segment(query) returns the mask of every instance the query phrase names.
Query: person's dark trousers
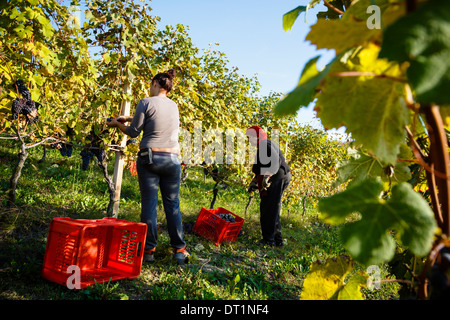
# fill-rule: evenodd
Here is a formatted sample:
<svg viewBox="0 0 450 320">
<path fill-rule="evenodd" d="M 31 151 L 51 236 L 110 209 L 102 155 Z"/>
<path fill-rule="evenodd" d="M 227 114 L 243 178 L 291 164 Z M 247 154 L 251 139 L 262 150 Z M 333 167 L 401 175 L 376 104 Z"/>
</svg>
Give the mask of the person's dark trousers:
<svg viewBox="0 0 450 320">
<path fill-rule="evenodd" d="M 185 248 L 186 244 L 183 238 L 183 230 L 181 214 L 179 206 L 179 194 L 181 175 L 181 167 L 180 162 L 176 154 L 164 153 L 153 153 L 153 164 L 143 164 L 138 157 L 136 165 L 141 195 L 141 222 L 146 223 L 148 227 L 145 248 L 147 250 L 155 248 L 157 244 L 157 218 L 158 188 L 161 191 L 162 201 L 166 217 L 169 236 L 172 248 L 177 249 Z"/>
<path fill-rule="evenodd" d="M 260 221 L 263 240 L 264 243 L 272 245 L 282 245 L 283 241 L 281 230 L 280 214 L 281 212 L 281 202 L 283 194 L 290 182 L 291 178 L 291 174 L 289 173 L 285 174 L 283 169 L 280 169 L 277 174 L 271 177 L 271 184 L 267 191 L 262 193 L 260 199 Z"/>
</svg>

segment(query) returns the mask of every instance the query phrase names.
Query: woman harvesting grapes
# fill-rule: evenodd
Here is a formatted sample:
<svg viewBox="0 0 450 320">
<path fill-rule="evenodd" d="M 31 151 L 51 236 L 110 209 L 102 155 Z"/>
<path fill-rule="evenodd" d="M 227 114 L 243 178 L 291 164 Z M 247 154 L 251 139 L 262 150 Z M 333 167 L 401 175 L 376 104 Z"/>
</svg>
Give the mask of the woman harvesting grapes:
<svg viewBox="0 0 450 320">
<path fill-rule="evenodd" d="M 141 195 L 141 221 L 147 223 L 147 237 L 144 252 L 144 262 L 154 262 L 154 254 L 157 243 L 157 213 L 158 189 L 160 189 L 170 238 L 170 244 L 174 252 L 173 256 L 179 265 L 187 262 L 189 254 L 185 250 L 186 244 L 183 238 L 182 220 L 179 205 L 179 194 L 181 174 L 181 165 L 178 157 L 180 150 L 178 141 L 179 123 L 179 113 L 177 104 L 167 97 L 173 86 L 174 70 L 171 69 L 165 73 L 159 73 L 152 80 L 150 92 L 150 97 L 140 100 L 136 108 L 135 116 L 123 116 L 113 119 L 107 125 L 111 127 L 117 127 L 124 133 L 134 138 L 143 132 L 136 165 Z M 121 122 L 132 122 L 128 126 Z"/>
</svg>

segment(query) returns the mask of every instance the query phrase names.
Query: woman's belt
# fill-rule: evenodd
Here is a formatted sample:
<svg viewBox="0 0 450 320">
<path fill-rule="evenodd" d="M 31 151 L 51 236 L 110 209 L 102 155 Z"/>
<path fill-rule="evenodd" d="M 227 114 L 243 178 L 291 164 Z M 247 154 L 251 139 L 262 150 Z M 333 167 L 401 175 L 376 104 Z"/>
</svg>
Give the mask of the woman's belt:
<svg viewBox="0 0 450 320">
<path fill-rule="evenodd" d="M 137 156 L 146 155 L 146 153 L 150 152 L 151 155 L 170 156 L 173 155 L 177 155 L 179 154 L 174 152 L 160 151 L 155 151 L 150 148 L 143 148 L 145 149 L 140 149 Z"/>
<path fill-rule="evenodd" d="M 176 155 L 176 153 L 167 152 L 157 151 L 152 151 L 153 156 L 154 155 L 167 156 Z"/>
</svg>

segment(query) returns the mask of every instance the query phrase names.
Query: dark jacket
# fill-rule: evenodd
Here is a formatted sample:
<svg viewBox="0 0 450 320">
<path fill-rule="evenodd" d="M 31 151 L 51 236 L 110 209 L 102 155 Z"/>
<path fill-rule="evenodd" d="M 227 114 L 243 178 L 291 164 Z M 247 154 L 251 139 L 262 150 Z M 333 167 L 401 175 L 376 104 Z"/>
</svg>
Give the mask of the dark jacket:
<svg viewBox="0 0 450 320">
<path fill-rule="evenodd" d="M 252 172 L 256 174 L 257 178 L 258 188 L 261 193 L 262 181 L 264 175 L 272 175 L 271 180 L 280 178 L 286 174 L 290 173 L 290 169 L 280 149 L 275 143 L 268 139 L 260 141 L 257 152 L 256 160 L 252 167 Z"/>
</svg>

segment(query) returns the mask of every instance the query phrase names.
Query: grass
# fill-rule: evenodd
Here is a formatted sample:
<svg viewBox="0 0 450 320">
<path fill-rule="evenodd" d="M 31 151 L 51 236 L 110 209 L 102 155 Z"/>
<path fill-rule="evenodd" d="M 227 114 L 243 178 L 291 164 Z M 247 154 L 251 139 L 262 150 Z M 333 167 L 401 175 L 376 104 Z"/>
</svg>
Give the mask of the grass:
<svg viewBox="0 0 450 320">
<path fill-rule="evenodd" d="M 0 147 L 0 204 L 2 228 L 0 237 L 0 299 L 17 300 L 111 300 L 119 299 L 142 300 L 216 299 L 255 300 L 296 300 L 300 297 L 303 281 L 312 262 L 346 253 L 339 241 L 339 228 L 322 224 L 313 205 L 308 207 L 306 216 L 301 216 L 302 208 L 294 208 L 288 217 L 282 213 L 282 231 L 287 244 L 280 248 L 264 248 L 257 245 L 260 238 L 258 200 L 256 195 L 249 208 L 241 234 L 236 242 L 223 243 L 218 246 L 194 234 L 186 232 L 185 237 L 191 255 L 189 264 L 181 267 L 173 265 L 161 202 L 158 207 L 159 243 L 156 255 L 157 262 L 151 265 L 143 265 L 141 275 L 136 279 L 97 284 L 79 291 L 72 290 L 44 279 L 40 275 L 44 256 L 49 224 L 54 217 L 65 216 L 75 218 L 101 218 L 105 216 L 108 199 L 107 188 L 100 170 L 93 162 L 85 172 L 81 170 L 81 158 L 76 150 L 71 158 L 62 158 L 57 150 L 48 152 L 46 161 L 40 164 L 36 161 L 42 157 L 41 149 L 32 150 L 22 172 L 17 191 L 17 204 L 13 207 L 6 207 L 7 191 L 15 156 L 12 152 L 11 144 L 3 143 Z M 189 177 L 181 187 L 180 202 L 184 224 L 193 225 L 202 206 L 209 207 L 213 196 L 212 191 L 215 182 L 209 177 L 204 180 L 203 171 L 189 168 Z M 121 194 L 119 218 L 138 222 L 140 213 L 140 197 L 137 179 L 125 171 Z M 242 185 L 230 184 L 227 189 L 221 189 L 214 207 L 223 207 L 243 217 L 248 195 Z M 366 299 L 397 299 L 398 286 L 394 283 L 386 283 L 376 292 L 364 292 Z M 384 269 L 384 277 L 390 277 Z"/>
</svg>

